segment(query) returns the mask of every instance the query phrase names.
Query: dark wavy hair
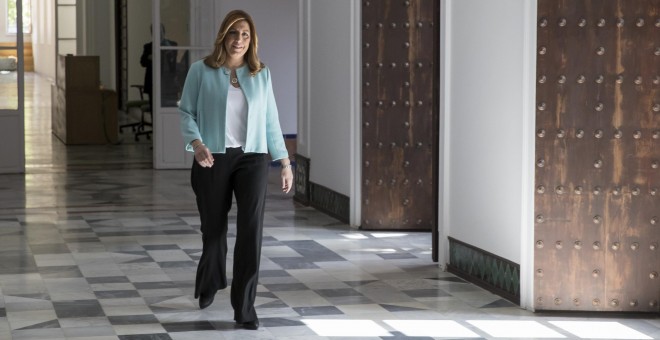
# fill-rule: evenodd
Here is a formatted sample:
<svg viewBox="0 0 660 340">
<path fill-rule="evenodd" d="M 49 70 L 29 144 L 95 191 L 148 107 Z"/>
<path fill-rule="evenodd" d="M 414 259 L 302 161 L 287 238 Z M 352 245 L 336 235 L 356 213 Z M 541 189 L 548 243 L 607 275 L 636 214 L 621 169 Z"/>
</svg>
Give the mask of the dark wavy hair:
<svg viewBox="0 0 660 340">
<path fill-rule="evenodd" d="M 204 63 L 208 66 L 216 69 L 222 67 L 226 63 L 228 55 L 224 45 L 225 38 L 230 28 L 236 23 L 243 20 L 248 23 L 250 30 L 250 40 L 247 52 L 245 53 L 244 58 L 248 65 L 251 75 L 255 75 L 265 66 L 260 60 L 257 53 L 258 47 L 258 39 L 254 21 L 248 13 L 242 10 L 233 10 L 227 14 L 222 23 L 218 32 L 214 45 L 214 51 L 209 55 L 204 58 Z"/>
</svg>

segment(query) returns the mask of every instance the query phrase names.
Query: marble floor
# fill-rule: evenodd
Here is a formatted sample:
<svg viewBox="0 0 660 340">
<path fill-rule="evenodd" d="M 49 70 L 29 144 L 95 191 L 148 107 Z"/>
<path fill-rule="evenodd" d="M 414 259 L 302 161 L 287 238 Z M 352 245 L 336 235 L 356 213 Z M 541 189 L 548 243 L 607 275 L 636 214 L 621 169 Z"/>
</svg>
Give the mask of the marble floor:
<svg viewBox="0 0 660 340">
<path fill-rule="evenodd" d="M 357 230 L 311 208 L 298 205 L 276 189 L 277 169 L 271 173 L 264 233 L 263 255 L 256 307 L 262 324 L 257 332 L 237 328 L 233 322 L 228 289 L 218 292 L 213 306 L 201 311 L 193 297 L 195 270 L 201 251 L 199 223 L 187 170 L 152 170 L 150 142 L 135 142 L 129 134 L 120 145 L 66 147 L 50 133 L 50 93 L 48 80 L 33 74 L 26 75 L 26 139 L 27 171 L 26 175 L 0 175 L 0 339 L 186 340 L 191 339 L 537 339 L 545 338 L 640 339 L 660 338 L 660 317 L 656 315 L 564 315 L 531 313 L 448 273 L 430 259 L 431 237 L 430 233 L 372 232 Z M 233 244 L 235 214 L 231 213 L 229 243 Z"/>
</svg>

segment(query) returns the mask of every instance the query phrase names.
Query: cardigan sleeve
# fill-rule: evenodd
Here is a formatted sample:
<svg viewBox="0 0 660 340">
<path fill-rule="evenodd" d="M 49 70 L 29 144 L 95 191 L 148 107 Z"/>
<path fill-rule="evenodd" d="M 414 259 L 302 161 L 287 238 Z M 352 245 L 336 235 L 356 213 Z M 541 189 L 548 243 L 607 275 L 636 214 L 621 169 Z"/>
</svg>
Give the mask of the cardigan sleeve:
<svg viewBox="0 0 660 340">
<path fill-rule="evenodd" d="M 285 144 L 279 121 L 278 111 L 273 91 L 269 68 L 263 68 L 266 73 L 267 99 L 266 115 L 267 143 L 269 152 L 273 160 L 280 160 L 289 156 Z"/>
<path fill-rule="evenodd" d="M 202 140 L 198 123 L 198 109 L 197 104 L 201 81 L 200 73 L 201 71 L 200 66 L 205 66 L 197 62 L 192 64 L 186 77 L 179 106 L 181 126 L 181 130 L 186 150 L 189 151 L 193 151 L 192 149 L 191 142 L 196 139 Z"/>
</svg>

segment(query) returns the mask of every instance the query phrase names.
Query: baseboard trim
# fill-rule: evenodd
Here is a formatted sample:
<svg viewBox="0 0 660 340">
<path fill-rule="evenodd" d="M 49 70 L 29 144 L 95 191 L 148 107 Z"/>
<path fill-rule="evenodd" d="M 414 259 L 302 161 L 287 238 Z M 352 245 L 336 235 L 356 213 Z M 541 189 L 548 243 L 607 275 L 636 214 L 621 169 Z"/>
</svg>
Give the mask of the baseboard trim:
<svg viewBox="0 0 660 340">
<path fill-rule="evenodd" d="M 315 208 L 339 220 L 344 223 L 349 223 L 349 204 L 350 200 L 348 196 L 338 193 L 326 187 L 310 182 L 310 205 Z"/>
<path fill-rule="evenodd" d="M 307 206 L 311 206 L 318 210 L 323 212 L 345 223 L 349 224 L 350 214 L 349 206 L 350 200 L 348 196 L 338 193 L 324 186 L 314 183 L 309 180 L 310 168 L 310 159 L 296 153 L 294 156 L 296 164 L 295 171 L 295 189 L 294 200 L 299 203 Z"/>
<path fill-rule="evenodd" d="M 520 306 L 520 265 L 513 262 L 466 243 L 465 243 L 448 236 L 450 257 L 447 267 L 448 271 L 470 282 L 494 293 Z"/>
<path fill-rule="evenodd" d="M 310 184 L 309 179 L 310 159 L 299 154 L 295 154 L 294 157 L 296 164 L 294 178 L 294 189 L 295 187 L 294 200 L 297 202 L 304 205 L 310 205 Z"/>
</svg>

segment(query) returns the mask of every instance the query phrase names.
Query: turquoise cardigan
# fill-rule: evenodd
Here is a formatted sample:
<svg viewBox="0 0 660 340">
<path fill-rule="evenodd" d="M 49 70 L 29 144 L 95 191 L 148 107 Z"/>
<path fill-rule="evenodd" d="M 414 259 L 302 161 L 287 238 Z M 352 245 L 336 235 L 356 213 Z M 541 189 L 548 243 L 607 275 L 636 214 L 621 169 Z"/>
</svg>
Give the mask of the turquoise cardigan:
<svg viewBox="0 0 660 340">
<path fill-rule="evenodd" d="M 192 151 L 191 141 L 199 138 L 209 149 L 213 153 L 225 153 L 226 111 L 229 82 L 229 70 L 223 67 L 216 69 L 207 66 L 200 60 L 193 63 L 188 71 L 179 105 L 181 121 L 181 129 L 187 151 Z M 270 153 L 273 160 L 287 158 L 288 154 L 279 122 L 278 112 L 272 88 L 270 73 L 268 68 L 264 68 L 254 76 L 250 74 L 248 66 L 244 65 L 236 70 L 237 77 L 247 101 L 248 107 L 246 144 L 243 149 L 247 153 Z"/>
</svg>

